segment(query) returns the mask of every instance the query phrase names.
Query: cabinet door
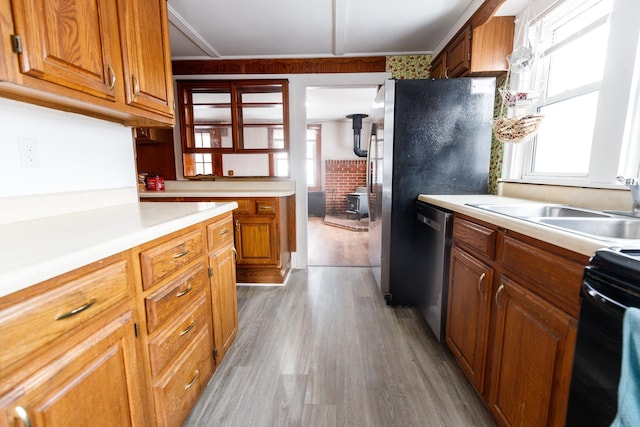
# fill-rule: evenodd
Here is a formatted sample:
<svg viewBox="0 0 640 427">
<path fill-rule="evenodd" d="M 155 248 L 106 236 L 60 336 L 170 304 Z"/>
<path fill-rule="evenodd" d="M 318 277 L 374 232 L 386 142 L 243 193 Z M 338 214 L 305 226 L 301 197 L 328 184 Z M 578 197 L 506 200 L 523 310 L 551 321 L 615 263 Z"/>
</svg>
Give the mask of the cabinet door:
<svg viewBox="0 0 640 427">
<path fill-rule="evenodd" d="M 216 352 L 216 363 L 220 362 L 231 345 L 237 333 L 238 327 L 236 282 L 235 251 L 233 246 L 228 246 L 210 256 L 210 264 L 212 271 L 211 284 L 212 290 L 213 312 L 214 336 Z"/>
<path fill-rule="evenodd" d="M 118 81 L 122 73 L 117 24 L 114 0 L 13 0 L 12 4 L 16 34 L 20 36 L 22 48 L 19 58 L 21 72 L 30 76 L 106 99 L 115 101 L 121 87 Z"/>
<path fill-rule="evenodd" d="M 489 324 L 490 299 L 493 270 L 488 266 L 455 246 L 452 250 L 450 280 L 448 300 L 448 314 L 446 330 L 446 342 L 466 374 L 478 390 L 482 392 L 485 373 L 485 365 Z"/>
<path fill-rule="evenodd" d="M 173 117 L 173 85 L 171 75 L 171 63 L 169 49 L 167 11 L 166 0 L 118 0 L 118 9 L 121 20 L 120 24 L 125 77 L 125 95 L 127 104 L 150 111 Z"/>
<path fill-rule="evenodd" d="M 235 221 L 236 235 L 236 246 L 238 254 L 237 265 L 277 265 L 279 262 L 279 248 L 276 218 L 273 216 L 257 216 L 237 217 Z"/>
<path fill-rule="evenodd" d="M 431 64 L 430 75 L 429 77 L 434 79 L 447 78 L 446 61 L 446 52 L 444 52 L 436 58 Z"/>
<path fill-rule="evenodd" d="M 463 76 L 470 70 L 471 40 L 471 27 L 467 26 L 452 40 L 447 52 L 446 62 L 447 64 L 448 77 L 454 78 Z"/>
<path fill-rule="evenodd" d="M 82 426 L 122 426 L 145 425 L 145 418 L 141 411 L 144 405 L 140 401 L 142 394 L 138 376 L 140 371 L 136 363 L 134 329 L 130 310 L 112 320 L 90 337 L 25 379 L 5 395 L 0 397 L 0 410 L 4 419 L 0 421 L 0 425 L 27 425 L 52 427 L 73 425 Z"/>
<path fill-rule="evenodd" d="M 572 317 L 533 294 L 504 275 L 495 296 L 497 307 L 496 331 L 489 402 L 489 407 L 503 426 L 560 426 L 564 425 L 577 323 Z"/>
</svg>

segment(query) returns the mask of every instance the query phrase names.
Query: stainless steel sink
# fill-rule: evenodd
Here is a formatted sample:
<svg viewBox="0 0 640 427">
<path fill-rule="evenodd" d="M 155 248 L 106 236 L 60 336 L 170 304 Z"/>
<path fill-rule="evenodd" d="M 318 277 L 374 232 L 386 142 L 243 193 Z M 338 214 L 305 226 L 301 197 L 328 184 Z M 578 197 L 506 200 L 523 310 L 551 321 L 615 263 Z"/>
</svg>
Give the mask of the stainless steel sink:
<svg viewBox="0 0 640 427">
<path fill-rule="evenodd" d="M 582 234 L 601 239 L 640 239 L 640 220 L 610 217 L 612 218 L 536 218 L 531 220 L 535 222 Z"/>
<path fill-rule="evenodd" d="M 521 204 L 467 204 L 471 206 L 499 214 L 505 215 L 583 235 L 596 239 L 614 241 L 621 240 L 640 239 L 640 217 L 634 216 L 632 212 L 622 211 L 597 211 L 556 204 L 529 203 Z"/>
<path fill-rule="evenodd" d="M 606 218 L 611 217 L 611 215 L 601 212 L 561 205 L 543 204 L 513 204 L 509 205 L 499 204 L 468 204 L 468 205 L 496 213 L 525 219 L 536 218 L 561 217 L 584 218 Z"/>
</svg>

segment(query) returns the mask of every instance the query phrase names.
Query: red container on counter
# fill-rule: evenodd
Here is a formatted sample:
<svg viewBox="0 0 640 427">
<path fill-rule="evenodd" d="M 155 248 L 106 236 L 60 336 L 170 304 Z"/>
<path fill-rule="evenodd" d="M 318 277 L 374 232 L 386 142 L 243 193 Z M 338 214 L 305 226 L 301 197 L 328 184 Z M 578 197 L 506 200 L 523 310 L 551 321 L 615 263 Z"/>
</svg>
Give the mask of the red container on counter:
<svg viewBox="0 0 640 427">
<path fill-rule="evenodd" d="M 146 179 L 146 187 L 148 191 L 164 191 L 165 187 L 164 178 L 159 176 L 148 176 Z"/>
</svg>

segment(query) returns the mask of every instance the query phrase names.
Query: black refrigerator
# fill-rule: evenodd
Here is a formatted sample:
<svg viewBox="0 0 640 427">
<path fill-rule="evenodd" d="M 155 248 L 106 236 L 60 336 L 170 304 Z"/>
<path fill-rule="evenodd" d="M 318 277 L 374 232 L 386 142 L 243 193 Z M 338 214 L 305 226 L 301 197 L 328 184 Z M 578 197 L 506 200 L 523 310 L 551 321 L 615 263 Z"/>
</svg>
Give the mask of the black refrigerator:
<svg viewBox="0 0 640 427">
<path fill-rule="evenodd" d="M 369 259 L 379 288 L 389 305 L 416 305 L 416 289 L 424 285 L 419 283 L 423 272 L 419 267 L 426 263 L 417 249 L 416 201 L 419 194 L 487 194 L 491 144 L 491 122 L 493 117 L 495 90 L 495 78 L 457 78 L 432 80 L 388 80 L 380 90 L 372 110 L 372 134 L 368 151 L 369 235 Z"/>
</svg>

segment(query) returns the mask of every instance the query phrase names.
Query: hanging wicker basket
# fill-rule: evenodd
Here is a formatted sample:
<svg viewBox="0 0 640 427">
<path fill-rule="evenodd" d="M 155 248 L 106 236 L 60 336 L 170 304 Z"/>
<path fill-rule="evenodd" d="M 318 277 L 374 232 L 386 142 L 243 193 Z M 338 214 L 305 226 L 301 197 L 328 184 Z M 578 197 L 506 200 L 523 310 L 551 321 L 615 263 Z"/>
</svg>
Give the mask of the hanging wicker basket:
<svg viewBox="0 0 640 427">
<path fill-rule="evenodd" d="M 492 125 L 496 139 L 501 142 L 518 143 L 526 141 L 535 135 L 544 116 L 536 114 L 530 114 L 523 116 L 506 118 L 508 117 L 501 117 L 495 120 Z"/>
</svg>

